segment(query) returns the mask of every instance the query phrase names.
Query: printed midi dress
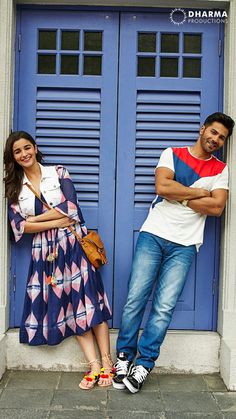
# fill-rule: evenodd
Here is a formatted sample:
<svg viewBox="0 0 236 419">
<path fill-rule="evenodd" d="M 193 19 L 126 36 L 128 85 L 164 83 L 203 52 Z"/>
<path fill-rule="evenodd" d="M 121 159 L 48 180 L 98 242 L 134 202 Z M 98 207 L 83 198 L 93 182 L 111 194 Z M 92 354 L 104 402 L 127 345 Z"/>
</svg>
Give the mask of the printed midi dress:
<svg viewBox="0 0 236 419">
<path fill-rule="evenodd" d="M 20 342 L 32 345 L 55 345 L 71 335 L 81 335 L 95 326 L 111 318 L 111 312 L 100 274 L 88 261 L 79 243 L 70 230 L 66 229 L 51 229 L 34 235 L 32 245 L 32 254 L 27 283 L 23 313 L 20 329 Z M 81 211 L 77 201 L 75 189 L 68 172 L 63 166 L 55 167 L 60 183 L 59 191 L 60 195 L 60 203 L 53 208 L 77 222 L 74 227 L 81 238 L 86 233 L 86 229 Z M 20 240 L 24 231 L 25 219 L 20 211 L 19 204 L 10 204 L 9 209 L 9 218 L 16 241 Z M 47 210 L 36 196 L 35 199 L 35 216 Z M 47 260 L 48 255 L 56 250 L 57 256 L 53 262 Z M 56 285 L 49 283 L 50 277 L 55 274 Z"/>
</svg>

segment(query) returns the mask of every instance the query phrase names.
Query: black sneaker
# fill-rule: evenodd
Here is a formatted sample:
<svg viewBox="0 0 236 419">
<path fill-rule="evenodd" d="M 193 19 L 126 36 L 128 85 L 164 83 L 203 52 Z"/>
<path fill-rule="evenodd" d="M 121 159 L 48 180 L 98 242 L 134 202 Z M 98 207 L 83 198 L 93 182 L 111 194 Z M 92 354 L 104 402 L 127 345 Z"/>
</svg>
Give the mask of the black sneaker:
<svg viewBox="0 0 236 419">
<path fill-rule="evenodd" d="M 127 354 L 120 352 L 118 355 L 117 360 L 114 366 L 116 370 L 115 374 L 113 378 L 113 387 L 117 389 L 125 389 L 125 384 L 123 383 L 123 379 L 126 377 L 130 370 L 131 365 L 132 367 L 132 362 L 128 360 Z"/>
<path fill-rule="evenodd" d="M 123 380 L 123 382 L 128 390 L 132 393 L 137 393 L 141 388 L 143 384 L 151 370 L 147 369 L 141 365 L 136 365 L 138 366 L 133 366 L 130 371 L 128 376 L 126 376 Z"/>
</svg>

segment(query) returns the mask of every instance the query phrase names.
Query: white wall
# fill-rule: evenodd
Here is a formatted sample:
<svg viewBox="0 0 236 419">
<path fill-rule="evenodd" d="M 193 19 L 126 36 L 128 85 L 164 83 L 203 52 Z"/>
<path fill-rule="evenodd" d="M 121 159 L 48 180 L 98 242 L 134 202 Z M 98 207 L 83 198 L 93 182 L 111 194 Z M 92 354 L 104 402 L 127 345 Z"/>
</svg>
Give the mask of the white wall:
<svg viewBox="0 0 236 419">
<path fill-rule="evenodd" d="M 7 0 L 0 0 L 0 49 L 1 53 L 0 58 L 0 139 L 0 179 L 3 179 L 3 157 L 4 143 L 5 139 L 9 134 L 12 123 L 13 86 L 13 73 L 12 69 L 14 68 L 13 61 L 13 35 L 14 31 L 13 10 L 12 2 Z M 8 314 L 9 310 L 8 306 L 9 298 L 9 278 L 8 251 L 9 249 L 7 231 L 7 222 L 6 201 L 4 198 L 4 190 L 3 183 L 1 180 L 0 185 L 0 212 L 1 216 L 0 231 L 0 333 L 4 333 L 8 326 Z"/>
<path fill-rule="evenodd" d="M 220 277 L 219 313 L 218 320 L 218 330 L 222 338 L 221 342 L 220 361 L 220 372 L 228 388 L 232 390 L 236 390 L 236 126 L 235 133 L 227 143 L 227 159 L 230 169 L 230 193 L 225 215 L 222 231 L 221 262 Z M 225 110 L 236 122 L 236 51 L 235 47 L 236 33 L 236 2 L 232 1 L 230 7 L 230 13 L 225 36 L 225 97 L 224 106 Z"/>
<path fill-rule="evenodd" d="M 9 133 L 11 127 L 13 95 L 13 76 L 12 72 L 13 64 L 13 49 L 12 45 L 13 27 L 13 6 L 11 1 L 4 0 L 0 0 L 0 49 L 1 53 L 0 64 L 0 136 L 1 140 L 0 145 L 0 179 L 3 179 L 3 158 L 4 140 Z M 6 338 L 4 334 L 8 327 L 9 309 L 9 267 L 8 258 L 9 251 L 7 228 L 7 220 L 6 201 L 4 198 L 4 190 L 3 183 L 1 180 L 0 185 L 0 212 L 1 216 L 0 231 L 0 378 L 6 367 Z"/>
</svg>

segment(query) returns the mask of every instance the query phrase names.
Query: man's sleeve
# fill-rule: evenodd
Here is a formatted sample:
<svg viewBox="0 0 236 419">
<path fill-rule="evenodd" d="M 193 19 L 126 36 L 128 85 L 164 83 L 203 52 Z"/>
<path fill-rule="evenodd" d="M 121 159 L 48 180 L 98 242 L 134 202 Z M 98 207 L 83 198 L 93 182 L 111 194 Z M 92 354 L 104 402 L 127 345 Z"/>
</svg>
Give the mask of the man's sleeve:
<svg viewBox="0 0 236 419">
<path fill-rule="evenodd" d="M 216 189 L 224 189 L 228 190 L 229 189 L 228 178 L 228 166 L 226 165 L 222 172 L 217 176 L 215 181 L 211 190 L 212 191 Z"/>
<path fill-rule="evenodd" d="M 171 147 L 169 147 L 163 151 L 161 155 L 158 163 L 156 167 L 156 168 L 163 167 L 167 168 L 173 171 L 173 172 L 175 171 L 174 168 L 173 156 L 173 152 Z"/>
</svg>

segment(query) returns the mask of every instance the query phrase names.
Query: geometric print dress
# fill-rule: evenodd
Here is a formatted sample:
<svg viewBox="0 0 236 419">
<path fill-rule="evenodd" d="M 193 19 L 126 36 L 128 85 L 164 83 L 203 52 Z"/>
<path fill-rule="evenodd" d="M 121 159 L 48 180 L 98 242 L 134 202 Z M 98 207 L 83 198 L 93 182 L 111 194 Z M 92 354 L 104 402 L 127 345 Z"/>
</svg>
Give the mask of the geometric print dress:
<svg viewBox="0 0 236 419">
<path fill-rule="evenodd" d="M 66 338 L 73 335 L 81 335 L 95 326 L 111 318 L 111 312 L 100 274 L 88 261 L 78 241 L 69 229 L 60 229 L 57 228 L 34 234 L 32 245 L 32 253 L 27 282 L 22 320 L 20 328 L 20 342 L 32 345 L 57 345 Z M 77 201 L 75 189 L 68 172 L 63 166 L 56 166 L 60 184 L 60 203 L 53 207 L 63 214 L 77 221 L 73 227 L 81 238 L 86 233 L 86 229 L 81 211 Z M 9 209 L 9 218 L 16 241 L 20 240 L 24 231 L 25 218 L 21 215 L 19 204 L 10 204 Z M 43 213 L 46 209 L 39 199 L 35 196 L 35 216 Z M 57 255 L 53 262 L 47 260 L 48 255 L 55 251 Z M 49 283 L 49 279 L 55 277 L 55 283 Z M 46 200 L 41 194 L 41 199 Z"/>
</svg>

